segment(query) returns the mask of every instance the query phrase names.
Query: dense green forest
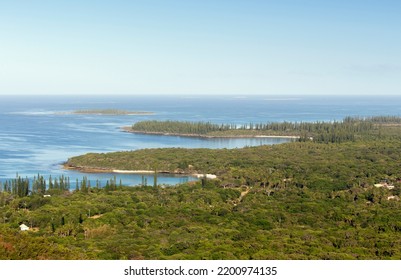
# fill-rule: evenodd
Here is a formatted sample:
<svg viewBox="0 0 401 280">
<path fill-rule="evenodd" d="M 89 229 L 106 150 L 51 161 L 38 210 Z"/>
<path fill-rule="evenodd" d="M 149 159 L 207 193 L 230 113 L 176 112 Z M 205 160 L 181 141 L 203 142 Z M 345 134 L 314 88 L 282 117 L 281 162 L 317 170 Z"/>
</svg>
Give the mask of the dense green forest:
<svg viewBox="0 0 401 280">
<path fill-rule="evenodd" d="M 381 180 L 387 180 L 396 181 L 401 174 L 401 162 L 399 158 L 401 151 L 401 142 L 397 140 L 387 140 L 375 141 L 365 141 L 344 143 L 324 144 L 309 142 L 296 142 L 270 146 L 248 147 L 240 149 L 185 149 L 181 148 L 149 149 L 127 152 L 118 152 L 103 154 L 96 154 L 92 153 L 72 158 L 67 162 L 67 166 L 74 167 L 105 168 L 107 170 L 118 169 L 133 170 L 144 169 L 153 170 L 156 165 L 159 172 L 183 173 L 188 174 L 194 173 L 199 174 L 209 173 L 217 175 L 222 185 L 232 185 L 236 186 L 247 185 L 267 185 L 277 181 L 277 184 L 304 185 L 314 189 L 346 189 L 356 185 L 372 185 Z"/>
<path fill-rule="evenodd" d="M 258 123 L 251 123 L 243 125 L 227 124 L 215 124 L 208 122 L 159 121 L 154 120 L 141 121 L 134 124 L 126 131 L 159 134 L 166 134 L 188 136 L 213 137 L 246 137 L 262 135 L 270 135 L 295 136 L 299 138 L 299 141 L 306 141 L 339 143 L 349 141 L 353 141 L 370 136 L 370 138 L 380 138 L 384 126 L 397 126 L 401 124 L 401 118 L 397 116 L 378 116 L 374 117 L 346 117 L 342 121 L 326 122 L 280 122 Z M 391 134 L 391 129 L 386 131 Z"/>
<path fill-rule="evenodd" d="M 137 122 L 131 126 L 132 131 L 141 132 L 154 133 L 177 134 L 200 135 L 206 135 L 211 132 L 218 131 L 226 131 L 231 129 L 235 129 L 234 125 L 224 125 L 213 124 L 209 122 L 194 122 L 172 121 L 159 121 L 152 120 L 148 121 L 143 121 Z"/>
<path fill-rule="evenodd" d="M 0 258 L 5 259 L 397 259 L 401 257 L 400 221 L 401 207 L 399 201 L 387 200 L 389 196 L 399 193 L 399 186 L 392 190 L 368 186 L 362 187 L 356 186 L 343 190 L 317 190 L 309 187 L 273 183 L 263 186 L 222 187 L 216 180 L 204 180 L 196 183 L 165 188 L 157 187 L 118 187 L 112 190 L 95 188 L 85 191 L 66 192 L 46 197 L 37 194 L 19 198 L 5 192 L 1 192 L 2 206 L 0 212 L 4 220 L 0 227 Z M 31 231 L 21 232 L 17 226 L 22 222 L 31 227 Z"/>
<path fill-rule="evenodd" d="M 341 141 L 302 141 L 270 146 L 248 147 L 240 149 L 150 149 L 102 154 L 89 154 L 69 159 L 66 165 L 71 168 L 86 168 L 138 170 L 156 170 L 160 172 L 216 174 L 218 179 L 203 178 L 199 181 L 170 187 L 153 184 L 149 186 L 125 187 L 114 179 L 104 188 L 94 185 L 90 186 L 87 181 L 71 182 L 66 178 L 54 178 L 50 187 L 39 174 L 31 187 L 25 179 L 18 177 L 0 188 L 0 258 L 5 259 L 401 259 L 401 253 L 401 129 L 398 118 L 377 117 L 366 119 L 345 119 L 342 123 L 359 122 L 370 129 L 354 131 L 353 139 Z M 329 130 L 336 133 L 344 126 L 333 123 Z M 32 229 L 24 232 L 18 229 L 21 222 Z"/>
</svg>

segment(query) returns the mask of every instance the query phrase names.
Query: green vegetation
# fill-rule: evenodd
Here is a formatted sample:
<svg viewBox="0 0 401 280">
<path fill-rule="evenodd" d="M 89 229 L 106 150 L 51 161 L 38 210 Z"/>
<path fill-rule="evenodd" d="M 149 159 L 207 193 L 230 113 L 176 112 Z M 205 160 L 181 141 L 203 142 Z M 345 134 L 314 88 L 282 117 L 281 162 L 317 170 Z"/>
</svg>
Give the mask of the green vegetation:
<svg viewBox="0 0 401 280">
<path fill-rule="evenodd" d="M 354 117 L 346 117 L 343 121 L 327 122 L 279 122 L 265 123 L 255 124 L 251 123 L 246 125 L 237 126 L 232 124 L 213 124 L 209 122 L 191 122 L 169 121 L 141 121 L 134 124 L 126 131 L 156 134 L 164 134 L 188 136 L 215 137 L 251 137 L 261 135 L 299 136 L 299 141 L 312 141 L 322 143 L 338 143 L 357 140 L 365 137 L 376 138 L 381 137 L 382 126 L 398 126 L 401 122 L 401 118 L 396 116 L 380 116 L 366 118 Z"/>
<path fill-rule="evenodd" d="M 67 163 L 70 167 L 75 166 L 95 168 L 136 170 L 152 170 L 157 163 L 159 171 L 175 173 L 209 173 L 216 174 L 221 181 L 220 185 L 238 187 L 242 185 L 252 186 L 267 185 L 273 181 L 280 185 L 284 184 L 296 186 L 304 185 L 310 188 L 320 191 L 327 190 L 327 191 L 351 188 L 355 185 L 368 186 L 384 179 L 394 181 L 401 177 L 401 162 L 399 158 L 401 151 L 401 145 L 399 140 L 370 140 L 356 142 L 324 144 L 309 142 L 298 142 L 269 146 L 249 147 L 241 149 L 187 149 L 179 148 L 157 149 L 149 149 L 127 152 L 118 152 L 103 154 L 89 154 L 72 158 Z"/>
<path fill-rule="evenodd" d="M 155 183 L 145 187 L 124 187 L 111 180 L 107 188 L 80 186 L 73 192 L 58 187 L 50 197 L 44 197 L 40 182 L 33 194 L 25 195 L 24 180 L 8 183 L 22 186 L 20 192 L 8 186 L 0 191 L 0 258 L 7 259 L 254 259 L 401 259 L 401 159 L 401 128 L 398 117 L 390 121 L 390 117 L 376 117 L 367 119 L 346 119 L 341 123 L 320 125 L 330 133 L 337 133 L 346 127 L 355 129 L 352 139 L 339 141 L 302 141 L 270 146 L 249 147 L 240 149 L 148 149 L 136 151 L 101 154 L 89 154 L 72 158 L 66 164 L 71 167 L 137 170 L 157 170 L 161 172 L 200 173 L 214 173 L 219 177 L 213 180 L 204 178 L 198 182 L 163 188 Z M 21 232 L 18 226 L 22 222 L 35 230 Z"/>
<path fill-rule="evenodd" d="M 401 224 L 399 217 L 401 210 L 400 201 L 387 200 L 388 190 L 371 187 L 360 188 L 356 186 L 344 191 L 318 191 L 304 187 L 277 185 L 270 183 L 264 186 L 222 188 L 217 181 L 207 180 L 201 187 L 201 182 L 163 189 L 154 187 L 120 188 L 110 191 L 94 188 L 87 192 L 79 191 L 46 197 L 35 195 L 23 198 L 13 197 L 7 193 L 1 193 L 3 203 L 0 212 L 3 221 L 0 225 L 0 259 L 7 259 L 399 259 L 401 255 L 401 246 L 400 242 Z M 18 225 L 23 222 L 34 230 L 25 232 L 19 231 Z"/>
<path fill-rule="evenodd" d="M 83 110 L 79 110 L 73 111 L 73 114 L 91 114 L 110 115 L 147 115 L 152 114 L 152 112 L 138 111 L 131 111 L 115 109 L 81 109 Z"/>
<path fill-rule="evenodd" d="M 193 122 L 171 121 L 158 121 L 152 120 L 150 121 L 141 121 L 136 123 L 132 125 L 132 131 L 152 133 L 169 134 L 206 135 L 211 132 L 218 131 L 226 131 L 230 129 L 235 129 L 235 126 L 225 125 L 221 125 L 213 124 L 209 122 Z"/>
<path fill-rule="evenodd" d="M 43 194 L 48 193 L 52 194 L 61 193 L 70 190 L 70 178 L 63 176 L 53 179 L 50 174 L 47 184 L 44 177 L 40 175 L 34 177 L 32 181 L 32 187 L 30 187 L 31 181 L 27 178 L 23 178 L 17 174 L 16 178 L 12 180 L 9 180 L 4 183 L 0 182 L 0 192 L 5 192 L 9 193 L 14 196 L 23 197 L 33 194 Z M 83 181 L 84 183 L 86 179 L 84 177 Z"/>
</svg>

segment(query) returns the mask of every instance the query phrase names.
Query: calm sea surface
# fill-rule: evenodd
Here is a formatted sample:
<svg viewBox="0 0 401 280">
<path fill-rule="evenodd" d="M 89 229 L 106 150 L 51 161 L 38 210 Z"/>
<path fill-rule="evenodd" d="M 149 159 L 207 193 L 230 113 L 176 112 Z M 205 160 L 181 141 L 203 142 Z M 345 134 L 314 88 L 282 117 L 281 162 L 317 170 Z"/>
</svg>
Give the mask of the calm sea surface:
<svg viewBox="0 0 401 280">
<path fill-rule="evenodd" d="M 56 176 L 64 174 L 72 179 L 82 178 L 83 174 L 73 171 L 62 170 L 60 164 L 70 157 L 91 152 L 106 152 L 124 150 L 134 150 L 146 148 L 174 147 L 197 148 L 237 148 L 248 146 L 278 144 L 289 140 L 260 138 L 242 139 L 206 139 L 182 137 L 130 134 L 121 132 L 120 127 L 130 125 L 138 121 L 150 119 L 164 120 L 209 121 L 215 123 L 246 124 L 251 122 L 256 123 L 276 121 L 327 121 L 340 120 L 347 116 L 399 115 L 401 111 L 401 96 L 372 96 L 368 97 L 358 96 L 297 96 L 291 97 L 265 96 L 122 96 L 8 96 L 0 96 L 0 181 L 15 177 L 16 173 L 24 177 L 32 177 L 39 173 L 45 176 Z M 139 116 L 129 115 L 114 116 L 59 114 L 80 109 L 110 109 L 108 108 L 138 111 L 152 111 L 154 115 Z M 190 177 L 164 176 L 159 178 L 159 183 L 173 184 L 194 179 Z M 141 175 L 124 175 L 117 176 L 124 184 L 135 185 L 141 183 Z M 114 176 L 113 174 L 85 174 L 92 180 L 98 179 L 104 182 Z M 153 177 L 149 175 L 148 182 L 153 182 Z"/>
</svg>

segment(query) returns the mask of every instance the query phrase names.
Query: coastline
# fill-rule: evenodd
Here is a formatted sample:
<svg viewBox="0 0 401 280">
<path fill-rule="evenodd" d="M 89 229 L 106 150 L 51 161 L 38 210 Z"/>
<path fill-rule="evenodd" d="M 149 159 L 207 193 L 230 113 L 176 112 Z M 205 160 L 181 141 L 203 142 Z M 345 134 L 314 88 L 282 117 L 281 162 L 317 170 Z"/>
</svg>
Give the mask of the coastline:
<svg viewBox="0 0 401 280">
<path fill-rule="evenodd" d="M 74 166 L 67 163 L 62 164 L 63 168 L 64 169 L 69 170 L 73 170 L 84 173 L 104 173 L 127 174 L 154 174 L 155 172 L 156 171 L 150 170 L 126 170 L 106 168 L 94 167 L 78 166 Z M 206 174 L 194 173 L 178 171 L 174 172 L 175 171 L 159 171 L 156 173 L 161 174 L 181 175 L 184 176 L 191 176 L 199 178 L 205 177 L 208 179 L 216 179 L 217 177 L 216 175 L 212 174 Z"/>
<path fill-rule="evenodd" d="M 198 138 L 276 138 L 295 139 L 299 139 L 300 137 L 301 136 L 287 135 L 257 135 L 259 134 L 253 135 L 214 135 L 192 134 L 174 133 L 154 132 L 138 131 L 134 130 L 130 127 L 125 126 L 120 128 L 123 132 L 129 133 L 140 134 L 154 135 L 171 136 L 189 137 Z"/>
<path fill-rule="evenodd" d="M 120 127 L 122 132 L 140 134 L 168 136 L 188 137 L 193 138 L 216 139 L 220 138 L 225 139 L 254 138 L 295 139 L 301 138 L 299 136 L 289 135 L 274 135 L 256 134 L 252 134 L 252 130 L 251 134 L 223 135 L 208 135 L 194 134 L 174 133 L 152 132 L 137 131 L 128 126 Z M 155 172 L 154 170 L 131 170 L 119 169 L 111 167 L 103 167 L 74 165 L 68 162 L 62 163 L 62 168 L 68 170 L 72 170 L 84 173 L 90 173 L 94 174 L 99 173 L 124 174 L 154 174 Z M 159 174 L 166 174 L 187 176 L 191 176 L 199 178 L 205 177 L 209 179 L 215 179 L 218 177 L 213 174 L 204 174 L 198 173 L 194 170 L 187 170 L 177 169 L 175 170 L 158 170 L 156 171 Z"/>
</svg>

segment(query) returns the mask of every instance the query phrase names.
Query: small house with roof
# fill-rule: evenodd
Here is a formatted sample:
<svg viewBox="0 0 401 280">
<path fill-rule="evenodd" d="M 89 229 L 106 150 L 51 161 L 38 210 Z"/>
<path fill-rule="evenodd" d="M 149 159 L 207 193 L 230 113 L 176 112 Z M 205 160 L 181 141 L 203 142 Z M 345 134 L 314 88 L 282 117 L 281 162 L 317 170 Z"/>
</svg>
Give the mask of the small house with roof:
<svg viewBox="0 0 401 280">
<path fill-rule="evenodd" d="M 22 224 L 19 226 L 21 231 L 28 231 L 29 229 L 29 227 L 24 224 Z"/>
</svg>

